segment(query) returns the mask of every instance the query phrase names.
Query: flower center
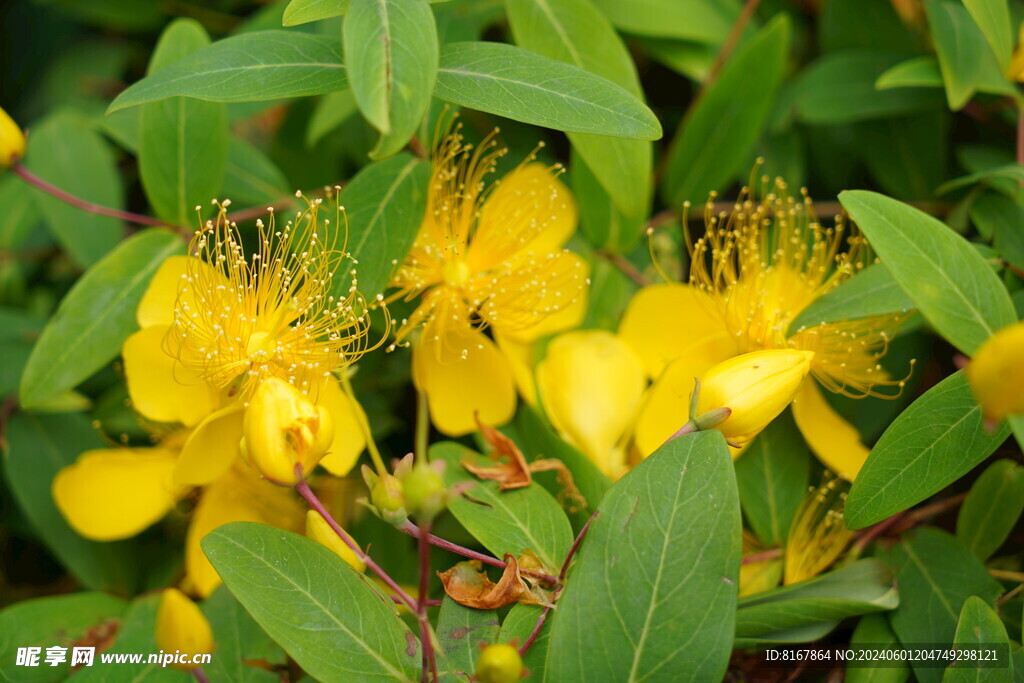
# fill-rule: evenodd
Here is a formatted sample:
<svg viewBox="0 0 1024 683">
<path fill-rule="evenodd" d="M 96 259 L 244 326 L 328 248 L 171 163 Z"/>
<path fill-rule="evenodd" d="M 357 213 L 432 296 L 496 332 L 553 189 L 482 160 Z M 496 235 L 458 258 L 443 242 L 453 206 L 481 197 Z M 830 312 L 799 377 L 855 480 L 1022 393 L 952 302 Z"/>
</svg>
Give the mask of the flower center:
<svg viewBox="0 0 1024 683">
<path fill-rule="evenodd" d="M 460 257 L 456 257 L 448 261 L 445 265 L 443 271 L 444 280 L 446 284 L 456 287 L 465 287 L 468 283 L 471 273 L 470 269 L 464 258 Z"/>
</svg>

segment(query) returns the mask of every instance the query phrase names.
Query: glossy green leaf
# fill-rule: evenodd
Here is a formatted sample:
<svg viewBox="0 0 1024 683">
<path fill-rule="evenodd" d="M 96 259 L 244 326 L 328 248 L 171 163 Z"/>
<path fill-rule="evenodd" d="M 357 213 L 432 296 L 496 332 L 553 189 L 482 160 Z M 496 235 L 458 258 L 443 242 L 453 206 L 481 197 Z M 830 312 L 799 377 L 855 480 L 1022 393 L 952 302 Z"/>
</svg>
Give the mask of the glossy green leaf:
<svg viewBox="0 0 1024 683">
<path fill-rule="evenodd" d="M 987 58 L 994 60 L 994 56 L 981 33 L 963 4 L 949 0 L 926 0 L 925 5 L 931 36 L 935 43 L 949 107 L 955 111 L 960 109 L 968 102 L 975 91 L 984 68 L 983 62 Z"/>
<path fill-rule="evenodd" d="M 742 638 L 756 638 L 776 632 L 793 630 L 821 622 L 830 622 L 856 615 L 891 610 L 899 604 L 899 595 L 894 584 L 892 571 L 883 563 L 875 559 L 864 559 L 834 571 L 794 584 L 740 598 L 736 619 L 736 636 Z"/>
<path fill-rule="evenodd" d="M 726 0 L 689 0 L 683 3 L 672 0 L 593 0 L 594 5 L 603 12 L 615 26 L 623 31 L 642 35 L 685 39 L 715 44 L 719 44 L 725 39 L 739 12 L 737 3 Z"/>
<path fill-rule="evenodd" d="M 258 625 L 226 587 L 220 585 L 213 594 L 202 603 L 202 610 L 211 626 L 217 647 L 211 662 L 203 667 L 210 680 L 221 680 L 239 683 L 272 683 L 280 680 L 279 675 L 253 664 L 260 663 L 279 665 L 286 663 L 285 653 Z"/>
<path fill-rule="evenodd" d="M 419 659 L 415 649 L 407 650 L 414 637 L 388 604 L 356 573 L 324 546 L 299 535 L 268 526 L 245 522 L 235 522 L 221 527 L 207 535 L 202 542 L 203 549 L 227 586 L 264 630 L 291 655 L 306 672 L 322 681 L 343 681 L 355 676 L 364 681 L 411 681 L 419 678 Z"/>
<path fill-rule="evenodd" d="M 167 257 L 184 252 L 184 243 L 178 235 L 161 228 L 150 228 L 124 241 L 80 278 L 68 293 L 40 336 L 22 378 L 20 393 L 21 405 L 30 408 L 77 385 L 118 355 L 122 344 L 137 327 L 136 308 L 152 276 Z"/>
<path fill-rule="evenodd" d="M 174 97 L 142 106 L 139 115 L 139 169 L 143 188 L 158 217 L 178 226 L 194 226 L 197 221 L 195 205 L 206 207 L 221 189 L 227 163 L 229 138 L 226 107 L 221 103 L 200 101 L 183 97 Z M 161 36 L 154 51 L 147 74 L 151 76 L 209 45 L 209 37 L 198 22 L 188 19 L 180 19 L 170 24 Z"/>
<path fill-rule="evenodd" d="M 850 646 L 900 647 L 900 643 L 884 614 L 875 613 L 866 615 L 859 620 L 850 640 Z M 907 680 L 910 674 L 910 666 L 906 663 L 891 662 L 884 667 L 877 666 L 847 667 L 845 674 L 845 683 L 902 683 Z"/>
<path fill-rule="evenodd" d="M 703 203 L 709 192 L 720 189 L 734 178 L 741 168 L 749 162 L 751 154 L 770 113 L 776 92 L 784 74 L 791 33 L 790 23 L 786 15 L 779 15 L 736 50 L 715 81 L 684 120 L 672 144 L 661 192 L 668 203 L 678 205 L 688 200 L 698 204 Z"/>
<path fill-rule="evenodd" d="M 321 97 L 310 118 L 306 139 L 307 146 L 312 147 L 318 143 L 322 138 L 336 128 L 357 111 L 355 97 L 351 89 L 328 93 Z"/>
<path fill-rule="evenodd" d="M 963 0 L 964 5 L 982 33 L 992 50 L 1000 67 L 1004 71 L 1009 67 L 1013 46 L 1012 23 L 1007 0 Z"/>
<path fill-rule="evenodd" d="M 1017 320 L 1005 288 L 980 254 L 963 238 L 940 221 L 911 206 L 876 193 L 865 191 L 849 191 L 839 194 L 840 202 L 860 228 L 891 274 L 924 317 L 947 339 L 965 353 L 970 354 L 996 330 Z"/>
<path fill-rule="evenodd" d="M 0 676 L 6 681 L 40 683 L 63 680 L 67 675 L 68 665 L 52 667 L 44 663 L 46 647 L 59 646 L 68 648 L 68 658 L 70 662 L 71 648 L 93 628 L 102 625 L 116 624 L 127 606 L 124 601 L 103 593 L 77 593 L 73 594 L 27 600 L 9 606 L 0 611 Z M 39 667 L 31 668 L 16 663 L 17 652 L 20 647 L 40 647 Z"/>
<path fill-rule="evenodd" d="M 848 526 L 854 529 L 864 528 L 912 506 L 937 492 L 963 475 L 991 454 L 1008 437 L 1009 429 L 1005 424 L 991 432 L 985 427 L 983 415 L 962 373 L 958 372 L 940 382 L 912 403 L 886 430 L 873 448 L 852 487 L 846 502 L 845 519 Z"/>
<path fill-rule="evenodd" d="M 466 607 L 456 602 L 446 595 L 443 600 L 437 619 L 436 633 L 443 651 L 447 669 L 458 680 L 464 680 L 474 672 L 477 658 L 481 650 L 480 646 L 496 642 L 501 624 L 496 610 L 482 610 Z"/>
<path fill-rule="evenodd" d="M 448 102 L 532 124 L 569 132 L 591 133 L 644 140 L 658 139 L 662 133 L 660 124 L 652 112 L 634 96 L 611 82 L 570 65 L 550 59 L 510 45 L 490 42 L 449 43 L 442 50 L 435 96 Z"/>
<path fill-rule="evenodd" d="M 792 334 L 803 327 L 813 327 L 820 324 L 875 315 L 905 312 L 914 308 L 913 304 L 883 264 L 872 264 L 843 284 L 815 300 L 796 317 L 789 325 L 789 333 Z"/>
<path fill-rule="evenodd" d="M 119 95 L 108 108 L 110 112 L 179 95 L 216 102 L 242 102 L 272 100 L 320 94 L 344 89 L 347 85 L 339 42 L 323 36 L 291 31 L 260 31 L 233 36 L 219 41 L 134 84 Z"/>
<path fill-rule="evenodd" d="M 762 541 L 770 545 L 784 544 L 788 536 L 791 523 L 796 511 L 806 496 L 810 477 L 810 452 L 788 411 L 774 420 L 760 433 L 736 462 L 735 467 L 741 505 L 748 523 Z"/>
<path fill-rule="evenodd" d="M 368 300 L 386 288 L 399 263 L 403 261 L 419 230 L 426 210 L 427 185 L 430 177 L 430 165 L 403 153 L 391 159 L 366 166 L 347 184 L 340 194 L 339 201 L 346 209 L 348 225 L 348 250 L 358 262 L 359 289 Z"/>
<path fill-rule="evenodd" d="M 282 20 L 283 26 L 293 26 L 343 15 L 348 11 L 350 0 L 291 0 L 285 9 Z"/>
<path fill-rule="evenodd" d="M 1008 537 L 1024 509 L 1024 468 L 1009 459 L 1002 459 L 990 464 L 972 486 L 959 512 L 956 529 L 956 536 L 981 559 L 985 560 L 995 552 Z"/>
<path fill-rule="evenodd" d="M 977 558 L 951 535 L 936 528 L 923 528 L 905 536 L 901 542 L 880 553 L 880 557 L 894 569 L 900 592 L 900 605 L 889 616 L 891 626 L 902 643 L 950 644 L 953 640 L 964 602 L 973 594 L 990 604 L 1002 590 Z M 914 666 L 916 678 L 923 683 L 934 683 L 942 679 L 942 670 L 928 666 L 926 661 Z"/>
<path fill-rule="evenodd" d="M 351 6 L 343 26 L 343 38 L 346 66 L 351 87 L 362 115 L 382 134 L 370 157 L 377 159 L 389 157 L 403 148 L 417 129 L 427 109 L 437 76 L 439 47 L 433 12 L 423 0 L 351 0 Z"/>
<path fill-rule="evenodd" d="M 555 499 L 542 487 L 536 483 L 524 488 L 501 491 L 497 482 L 478 480 L 461 465 L 463 461 L 484 465 L 490 462 L 469 449 L 452 442 L 445 442 L 431 447 L 431 459 L 440 459 L 446 462 L 445 477 L 446 486 L 464 482 L 477 482 L 463 497 L 450 502 L 449 509 L 458 521 L 483 545 L 498 558 L 506 554 L 518 556 L 528 549 L 533 551 L 549 572 L 557 573 L 573 540 L 573 532 L 565 513 Z"/>
<path fill-rule="evenodd" d="M 1010 683 L 1015 678 L 1009 663 L 1010 644 L 1006 629 L 999 616 L 985 601 L 976 596 L 970 596 L 964 601 L 954 639 L 954 645 L 995 650 L 1001 666 L 997 666 L 997 662 L 973 662 L 969 660 L 960 661 L 948 666 L 942 679 L 943 683 Z"/>
<path fill-rule="evenodd" d="M 129 595 L 136 587 L 138 567 L 135 545 L 131 542 L 96 542 L 85 539 L 70 527 L 56 507 L 51 492 L 52 479 L 60 469 L 73 463 L 81 453 L 88 450 L 109 447 L 84 415 L 74 413 L 42 416 L 23 413 L 10 417 L 5 433 L 4 473 L 13 497 L 42 541 L 78 581 L 90 589 Z"/>
<path fill-rule="evenodd" d="M 229 142 L 227 166 L 222 188 L 221 196 L 232 200 L 236 206 L 258 205 L 264 203 L 274 203 L 294 192 L 283 173 L 271 159 L 261 150 L 250 143 L 238 138 L 231 138 Z"/>
<path fill-rule="evenodd" d="M 557 608 L 553 613 L 545 678 L 556 681 L 605 681 L 676 680 L 681 670 L 694 680 L 720 680 L 726 669 L 732 644 L 740 554 L 740 514 L 732 466 L 723 437 L 717 431 L 706 431 L 671 440 L 625 475 L 608 491 L 580 548 Z"/>
<path fill-rule="evenodd" d="M 894 116 L 934 108 L 942 102 L 941 95 L 933 91 L 913 88 L 903 88 L 887 90 L 876 89 L 876 82 L 899 57 L 890 53 L 862 50 L 847 50 L 827 53 L 806 68 L 797 84 L 797 93 L 794 105 L 801 120 L 815 124 L 833 124 Z"/>
<path fill-rule="evenodd" d="M 124 207 L 124 193 L 114 158 L 109 147 L 90 122 L 69 110 L 61 110 L 34 126 L 28 140 L 25 163 L 28 169 L 51 184 L 79 198 L 116 209 Z M 123 232 L 123 223 L 115 218 L 87 213 L 37 189 L 32 189 L 36 201 L 49 228 L 77 265 L 84 268 L 96 263 L 116 245 Z"/>
</svg>

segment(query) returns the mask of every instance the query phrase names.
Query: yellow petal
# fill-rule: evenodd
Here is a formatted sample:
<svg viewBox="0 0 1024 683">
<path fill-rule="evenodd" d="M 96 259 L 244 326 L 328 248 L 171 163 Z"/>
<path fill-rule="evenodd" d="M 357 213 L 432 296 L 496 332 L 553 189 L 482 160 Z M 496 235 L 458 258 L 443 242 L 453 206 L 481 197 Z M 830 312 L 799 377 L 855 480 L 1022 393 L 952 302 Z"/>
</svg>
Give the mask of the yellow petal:
<svg viewBox="0 0 1024 683">
<path fill-rule="evenodd" d="M 966 377 L 987 418 L 996 422 L 1012 414 L 1024 414 L 1024 321 L 1001 329 L 986 341 L 977 351 L 965 370 Z"/>
<path fill-rule="evenodd" d="M 318 512 L 309 509 L 306 516 L 306 533 L 307 537 L 323 545 L 339 556 L 343 560 L 359 573 L 365 571 L 366 566 L 362 559 L 339 537 Z"/>
<path fill-rule="evenodd" d="M 26 141 L 24 133 L 18 124 L 0 107 L 0 168 L 10 167 L 13 163 L 24 156 Z"/>
<path fill-rule="evenodd" d="M 190 655 L 214 652 L 214 641 L 211 626 L 198 606 L 178 589 L 170 588 L 164 590 L 158 610 L 155 637 L 157 647 L 168 653 L 179 651 Z M 189 669 L 194 667 L 181 664 L 171 664 L 179 668 Z"/>
<path fill-rule="evenodd" d="M 520 167 L 505 176 L 491 191 L 481 210 L 477 230 L 473 237 L 468 254 L 469 264 L 474 273 L 486 270 L 516 254 L 534 253 L 544 254 L 556 251 L 566 243 L 576 229 L 578 212 L 575 200 L 567 187 L 559 180 L 555 171 L 541 163 L 531 163 Z"/>
<path fill-rule="evenodd" d="M 621 442 L 626 431 L 632 423 L 646 383 L 642 362 L 632 350 L 612 333 L 600 329 L 563 333 L 548 345 L 546 358 L 537 366 L 537 384 L 542 403 L 553 425 L 565 438 L 588 456 L 609 476 L 618 477 L 626 464 Z"/>
<path fill-rule="evenodd" d="M 128 387 L 134 407 L 143 415 L 152 420 L 162 422 L 180 422 L 186 425 L 194 425 L 216 409 L 219 401 L 218 393 L 206 384 L 186 367 L 164 351 L 163 343 L 169 327 L 162 325 L 146 327 L 130 336 L 125 342 L 122 351 Z"/>
<path fill-rule="evenodd" d="M 842 478 L 852 482 L 856 477 L 870 451 L 861 443 L 859 432 L 835 411 L 828 403 L 815 382 L 805 381 L 792 405 L 794 418 L 805 439 L 817 456 L 829 469 Z"/>
<path fill-rule="evenodd" d="M 203 278 L 209 281 L 220 280 L 226 285 L 227 281 L 222 274 L 200 259 L 184 256 L 171 256 L 162 263 L 147 288 L 137 310 L 137 319 L 140 326 L 144 328 L 155 325 L 171 325 L 174 321 L 174 311 L 178 303 L 179 295 L 185 298 L 185 303 L 193 302 L 189 309 L 200 310 L 194 303 L 194 297 L 188 286 L 189 271 L 203 270 Z"/>
<path fill-rule="evenodd" d="M 101 449 L 83 453 L 74 464 L 65 467 L 56 474 L 52 487 L 56 505 L 72 527 L 81 535 L 94 540 L 107 541 L 132 537 L 160 519 L 171 509 L 182 490 L 172 485 L 171 476 L 177 456 L 177 451 L 157 448 Z"/>
<path fill-rule="evenodd" d="M 479 412 L 480 420 L 489 425 L 501 425 L 509 421 L 514 413 L 516 400 L 514 382 L 509 364 L 493 342 L 479 331 L 467 328 L 443 331 L 436 335 L 429 335 L 430 329 L 440 329 L 435 326 L 426 328 L 420 342 L 413 348 L 413 376 L 417 389 L 427 395 L 431 416 L 436 427 L 448 436 L 459 436 L 476 431 L 475 412 Z"/>
<path fill-rule="evenodd" d="M 679 358 L 695 356 L 708 362 L 709 367 L 738 353 L 734 340 L 727 330 L 721 317 L 715 313 L 714 301 L 711 296 L 691 286 L 668 283 L 647 286 L 640 290 L 629 303 L 620 325 L 619 335 L 643 360 L 649 376 L 656 379 L 671 362 Z"/>
<path fill-rule="evenodd" d="M 244 415 L 243 404 L 238 401 L 209 415 L 192 431 L 185 443 L 174 471 L 174 481 L 179 484 L 204 485 L 222 476 L 232 464 L 239 454 L 239 443 L 242 436 L 242 427 Z"/>
<path fill-rule="evenodd" d="M 351 470 L 366 445 L 363 429 L 357 416 L 363 410 L 341 388 L 337 380 L 332 377 L 321 388 L 317 400 L 317 406 L 323 406 L 330 413 L 334 426 L 334 437 L 328 453 L 319 463 L 335 476 L 343 476 Z"/>
<path fill-rule="evenodd" d="M 189 590 L 205 598 L 220 584 L 220 578 L 201 550 L 200 542 L 208 533 L 225 524 L 237 521 L 258 522 L 301 533 L 304 524 L 305 510 L 293 489 L 280 486 L 260 479 L 258 473 L 239 462 L 222 477 L 204 489 L 186 536 L 185 563 Z"/>
<path fill-rule="evenodd" d="M 530 406 L 535 406 L 537 402 L 536 384 L 534 378 L 534 363 L 535 344 L 530 341 L 521 341 L 516 337 L 495 331 L 494 336 L 500 349 L 508 361 L 516 384 L 520 394 Z"/>
</svg>

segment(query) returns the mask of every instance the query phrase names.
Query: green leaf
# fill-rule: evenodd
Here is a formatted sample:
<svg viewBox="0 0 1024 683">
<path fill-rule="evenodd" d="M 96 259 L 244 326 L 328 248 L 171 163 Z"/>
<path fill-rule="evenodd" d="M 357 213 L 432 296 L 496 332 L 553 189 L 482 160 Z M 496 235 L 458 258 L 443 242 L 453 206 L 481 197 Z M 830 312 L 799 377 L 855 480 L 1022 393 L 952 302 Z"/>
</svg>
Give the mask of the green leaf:
<svg viewBox="0 0 1024 683">
<path fill-rule="evenodd" d="M 543 608 L 538 605 L 529 605 L 517 603 L 512 608 L 502 623 L 500 632 L 498 636 L 498 642 L 505 643 L 516 642 L 523 644 L 529 638 L 538 621 Z M 540 681 L 545 681 L 545 670 L 548 647 L 550 640 L 550 621 L 546 623 L 523 658 L 523 663 L 531 672 L 531 676 Z"/>
<path fill-rule="evenodd" d="M 718 45 L 672 39 L 654 38 L 646 38 L 641 42 L 652 58 L 668 68 L 693 81 L 702 82 L 706 79 L 713 65 L 718 49 Z"/>
<path fill-rule="evenodd" d="M 994 56 L 981 33 L 962 3 L 943 0 L 926 0 L 925 5 L 931 36 L 935 44 L 948 102 L 950 109 L 956 111 L 960 109 L 968 102 L 975 91 L 984 69 L 985 58 L 994 60 Z"/>
<path fill-rule="evenodd" d="M 185 227 L 197 223 L 195 205 L 207 206 L 221 189 L 227 163 L 229 138 L 226 106 L 221 103 L 199 101 L 183 97 L 174 97 L 142 106 L 139 115 L 139 149 L 138 153 L 140 176 L 146 195 L 158 216 L 174 225 Z M 190 19 L 179 19 L 169 25 L 160 38 L 152 56 L 147 74 L 151 76 L 209 45 L 209 37 L 199 23 Z"/>
<path fill-rule="evenodd" d="M 889 0 L 829 0 L 822 8 L 818 25 L 817 45 L 821 51 L 836 51 L 854 48 L 864 48 L 881 51 L 890 51 L 894 49 L 913 52 L 916 47 L 917 37 L 903 21 Z"/>
<path fill-rule="evenodd" d="M 29 170 L 56 187 L 79 198 L 118 210 L 124 206 L 124 195 L 115 160 L 107 144 L 89 121 L 68 110 L 62 110 L 34 126 L 28 140 L 25 164 Z M 33 189 L 36 201 L 47 223 L 57 239 L 77 264 L 84 268 L 96 263 L 116 245 L 123 232 L 123 225 L 119 219 L 88 213 L 40 190 Z"/>
<path fill-rule="evenodd" d="M 119 354 L 121 346 L 128 336 L 137 329 L 136 308 L 152 276 L 167 257 L 184 252 L 184 243 L 178 235 L 163 228 L 150 228 L 124 241 L 80 278 L 67 294 L 39 338 L 22 377 L 20 399 L 24 407 L 31 408 L 75 386 L 105 365 Z"/>
<path fill-rule="evenodd" d="M 764 649 L 766 645 L 781 644 L 792 644 L 819 641 L 839 625 L 839 621 L 822 621 L 793 629 L 773 632 L 749 638 L 738 637 L 734 639 L 733 649 Z"/>
<path fill-rule="evenodd" d="M 899 647 L 900 643 L 884 615 L 876 613 L 866 615 L 860 619 L 852 635 L 850 642 L 851 647 L 859 646 L 878 647 Z M 907 680 L 910 674 L 910 665 L 904 662 L 890 662 L 884 667 L 877 666 L 847 667 L 845 674 L 845 683 L 902 683 Z"/>
<path fill-rule="evenodd" d="M 572 528 L 561 506 L 545 489 L 536 483 L 524 488 L 501 491 L 497 482 L 477 480 L 462 465 L 463 460 L 483 465 L 488 462 L 471 450 L 453 442 L 444 442 L 430 447 L 431 459 L 441 459 L 447 463 L 444 475 L 445 483 L 449 486 L 464 482 L 477 482 L 465 495 L 449 503 L 449 509 L 458 521 L 485 547 L 498 558 L 506 554 L 519 556 L 527 549 L 533 550 L 548 572 L 557 572 L 573 541 Z"/>
<path fill-rule="evenodd" d="M 353 675 L 364 681 L 411 681 L 419 677 L 419 659 L 405 649 L 415 639 L 393 610 L 363 579 L 326 547 L 299 535 L 272 527 L 248 522 L 236 522 L 219 527 L 202 540 L 203 550 L 230 590 L 265 631 L 290 654 L 305 671 L 319 680 L 328 681 L 350 680 Z"/>
<path fill-rule="evenodd" d="M 230 198 L 235 204 L 252 205 L 274 202 L 292 193 L 288 181 L 282 172 L 264 152 L 247 141 L 232 137 L 229 142 L 227 166 L 221 193 L 224 198 Z"/>
<path fill-rule="evenodd" d="M 750 445 L 742 457 L 735 462 L 735 469 L 741 505 L 750 526 L 763 542 L 770 545 L 785 544 L 793 517 L 806 496 L 810 475 L 810 452 L 788 412 L 773 421 Z"/>
<path fill-rule="evenodd" d="M 459 604 L 446 595 L 443 600 L 438 617 L 436 632 L 445 656 L 448 671 L 455 676 L 457 680 L 463 680 L 474 673 L 477 658 L 480 652 L 479 644 L 490 644 L 496 642 L 501 625 L 497 611 L 473 609 Z"/>
<path fill-rule="evenodd" d="M 902 643 L 910 645 L 917 643 L 950 644 L 953 640 L 962 607 L 967 598 L 974 594 L 990 604 L 1002 590 L 978 559 L 951 535 L 936 528 L 923 528 L 910 535 L 905 535 L 900 543 L 880 552 L 880 557 L 894 569 L 900 592 L 900 606 L 889 615 L 890 624 Z M 914 666 L 916 677 L 923 683 L 933 683 L 941 679 L 943 670 L 927 667 L 928 662 L 921 662 Z"/>
<path fill-rule="evenodd" d="M 907 312 L 915 307 L 885 266 L 879 263 L 871 265 L 838 287 L 815 300 L 796 317 L 789 325 L 789 335 L 804 327 L 812 327 L 825 323 L 877 315 Z"/>
<path fill-rule="evenodd" d="M 716 0 L 689 0 L 682 2 L 671 0 L 593 0 L 594 4 L 618 28 L 626 32 L 649 36 L 686 39 L 715 44 L 722 43 L 739 13 L 735 2 Z"/>
<path fill-rule="evenodd" d="M 285 9 L 282 20 L 283 26 L 293 26 L 343 15 L 348 11 L 350 0 L 291 0 Z"/>
<path fill-rule="evenodd" d="M 929 90 L 906 88 L 887 90 L 876 89 L 876 82 L 900 57 L 891 53 L 863 50 L 847 50 L 827 53 L 805 69 L 796 85 L 797 93 L 794 105 L 800 119 L 811 124 L 834 124 L 888 117 L 930 109 L 941 103 L 941 95 Z"/>
<path fill-rule="evenodd" d="M 773 105 L 776 92 L 784 74 L 791 32 L 787 15 L 779 15 L 739 47 L 723 68 L 717 80 L 708 88 L 683 122 L 672 144 L 661 192 L 668 203 L 678 205 L 688 200 L 702 204 L 710 191 L 720 189 L 734 178 L 741 167 L 747 164 Z"/>
<path fill-rule="evenodd" d="M 970 209 L 970 219 L 984 238 L 994 240 L 994 247 L 1006 261 L 1020 268 L 1024 268 L 1024 232 L 1021 228 L 1024 224 L 1024 207 L 1016 202 L 1001 194 L 986 192 L 972 201 Z"/>
<path fill-rule="evenodd" d="M 589 133 L 647 140 L 658 139 L 662 133 L 660 124 L 652 112 L 634 96 L 611 82 L 575 67 L 506 44 L 487 42 L 448 43 L 442 50 L 435 96 L 448 102 L 532 124 L 569 132 Z"/>
<path fill-rule="evenodd" d="M 855 126 L 852 133 L 857 140 L 856 153 L 865 163 L 879 185 L 887 193 L 902 199 L 927 199 L 934 196 L 936 187 L 947 177 L 946 171 L 952 115 L 943 107 L 938 107 L 930 111 L 913 115 L 862 122 Z"/>
<path fill-rule="evenodd" d="M 996 58 L 1001 70 L 1005 72 L 1009 68 L 1013 46 L 1012 25 L 1009 8 L 1007 0 L 963 0 L 965 6 L 971 16 L 986 39 Z"/>
<path fill-rule="evenodd" d="M 4 471 L 11 493 L 41 539 L 72 575 L 88 588 L 129 595 L 136 587 L 138 567 L 135 544 L 131 542 L 96 542 L 85 539 L 70 527 L 56 507 L 51 492 L 52 479 L 60 469 L 73 463 L 80 454 L 88 450 L 108 447 L 84 415 L 74 413 L 42 416 L 20 413 L 10 418 L 5 434 Z"/>
<path fill-rule="evenodd" d="M 633 469 L 608 491 L 581 546 L 552 619 L 546 674 L 549 681 L 613 681 L 674 680 L 682 670 L 693 680 L 720 680 L 726 669 L 732 644 L 740 553 L 741 522 L 732 465 L 722 434 L 710 430 L 671 440 Z"/>
<path fill-rule="evenodd" d="M 351 0 L 351 7 L 343 26 L 343 42 L 349 80 L 357 103 L 364 117 L 382 134 L 370 157 L 375 159 L 386 158 L 401 150 L 412 137 L 424 116 L 437 78 L 439 47 L 433 12 L 423 0 Z"/>
<path fill-rule="evenodd" d="M 265 662 L 269 664 L 280 665 L 287 661 L 284 652 L 263 630 L 244 609 L 241 604 L 223 585 L 202 603 L 202 610 L 212 629 L 217 648 L 210 664 L 204 666 L 204 671 L 211 680 L 232 681 L 236 683 L 272 683 L 280 680 L 279 675 L 260 667 L 248 663 Z"/>
<path fill-rule="evenodd" d="M 35 193 L 29 191 L 23 180 L 12 174 L 8 174 L 0 180 L 0 206 L 4 207 L 4 220 L 0 225 L 0 249 L 6 251 L 18 248 L 39 224 L 41 217 Z"/>
<path fill-rule="evenodd" d="M 329 93 L 321 97 L 310 117 L 306 138 L 307 147 L 313 147 L 325 136 L 340 125 L 357 111 L 355 97 L 351 89 Z"/>
<path fill-rule="evenodd" d="M 1008 437 L 1009 429 L 1005 424 L 991 433 L 985 426 L 981 409 L 973 395 L 962 372 L 957 372 L 943 380 L 917 399 L 888 427 L 872 450 L 853 484 L 845 505 L 845 519 L 848 527 L 854 529 L 864 528 L 912 506 L 937 492 L 963 475 L 991 454 Z"/>
<path fill-rule="evenodd" d="M 1015 677 L 1009 665 L 1010 644 L 1006 629 L 999 616 L 985 601 L 976 596 L 970 596 L 964 601 L 954 639 L 954 645 L 974 649 L 995 650 L 1001 666 L 997 667 L 996 663 L 991 661 L 982 662 L 978 661 L 962 660 L 948 666 L 942 679 L 943 683 L 1010 683 Z"/>
<path fill-rule="evenodd" d="M 580 226 L 583 233 L 594 246 L 616 253 L 628 253 L 643 237 L 646 224 L 645 213 L 635 218 L 627 216 L 617 207 L 613 198 L 584 160 L 577 148 L 571 151 L 571 169 L 570 182 L 579 207 L 580 217 Z"/>
<path fill-rule="evenodd" d="M 969 355 L 996 330 L 1016 321 L 1011 300 L 998 277 L 969 242 L 938 220 L 902 202 L 869 191 L 847 191 L 839 195 L 840 202 L 860 228 L 889 271 L 918 309 L 942 336 Z"/>
<path fill-rule="evenodd" d="M 834 622 L 854 615 L 890 610 L 899 605 L 899 596 L 894 584 L 892 571 L 883 563 L 875 559 L 863 559 L 837 570 L 794 584 L 740 598 L 736 619 L 736 637 L 741 638 L 758 638 L 777 632 L 797 629 L 821 622 Z"/>
<path fill-rule="evenodd" d="M 879 76 L 875 84 L 877 90 L 884 90 L 892 88 L 925 87 L 942 87 L 942 77 L 938 62 L 934 56 L 928 55 L 909 59 L 894 65 Z"/>
<path fill-rule="evenodd" d="M 426 210 L 427 187 L 431 172 L 429 164 L 402 153 L 392 159 L 367 165 L 347 184 L 340 194 L 339 203 L 346 208 L 348 227 L 348 250 L 358 262 L 359 291 L 369 300 L 385 290 L 398 264 L 403 261 L 419 230 Z"/>
<path fill-rule="evenodd" d="M 1024 182 L 1024 165 L 1018 164 L 1008 164 L 990 168 L 951 180 L 938 187 L 935 193 L 942 195 L 954 190 L 980 183 L 990 184 L 995 188 L 997 181 L 1012 181 L 1018 183 Z"/>
<path fill-rule="evenodd" d="M 182 59 L 171 66 L 141 80 L 122 92 L 107 109 L 108 113 L 178 95 L 216 102 L 242 102 L 271 100 L 320 94 L 343 89 L 348 86 L 340 48 L 337 41 L 324 36 L 291 31 L 261 31 L 238 35 L 221 40 Z"/>
<path fill-rule="evenodd" d="M 57 667 L 47 666 L 44 661 L 46 648 L 58 645 L 68 648 L 67 659 L 71 660 L 71 648 L 83 641 L 90 629 L 103 625 L 116 625 L 126 606 L 124 601 L 102 593 L 78 593 L 27 600 L 11 605 L 0 611 L 0 677 L 7 681 L 40 683 L 63 680 L 67 675 L 67 664 Z M 42 647 L 39 659 L 41 665 L 37 669 L 16 665 L 17 650 L 21 647 Z"/>
<path fill-rule="evenodd" d="M 1009 459 L 1000 459 L 988 466 L 972 486 L 959 512 L 956 529 L 956 536 L 982 560 L 987 559 L 1005 542 L 1024 509 L 1024 469 Z"/>
</svg>

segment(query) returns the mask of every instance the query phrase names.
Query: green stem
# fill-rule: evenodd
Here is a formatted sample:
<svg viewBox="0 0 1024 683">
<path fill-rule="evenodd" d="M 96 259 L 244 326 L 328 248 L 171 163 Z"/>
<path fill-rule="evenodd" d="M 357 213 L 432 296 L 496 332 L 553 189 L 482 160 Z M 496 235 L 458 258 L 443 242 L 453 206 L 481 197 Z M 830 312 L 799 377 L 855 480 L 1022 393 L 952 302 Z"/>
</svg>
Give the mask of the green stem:
<svg viewBox="0 0 1024 683">
<path fill-rule="evenodd" d="M 425 392 L 417 392 L 417 414 L 414 447 L 416 460 L 425 464 L 429 462 L 428 448 L 429 438 L 429 426 L 430 422 L 428 401 Z"/>
</svg>

